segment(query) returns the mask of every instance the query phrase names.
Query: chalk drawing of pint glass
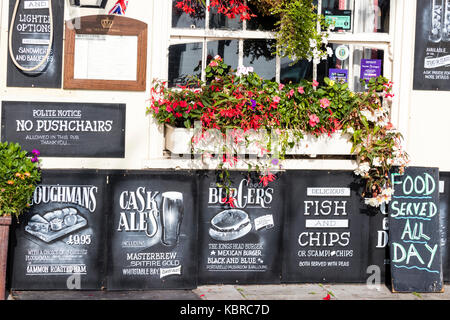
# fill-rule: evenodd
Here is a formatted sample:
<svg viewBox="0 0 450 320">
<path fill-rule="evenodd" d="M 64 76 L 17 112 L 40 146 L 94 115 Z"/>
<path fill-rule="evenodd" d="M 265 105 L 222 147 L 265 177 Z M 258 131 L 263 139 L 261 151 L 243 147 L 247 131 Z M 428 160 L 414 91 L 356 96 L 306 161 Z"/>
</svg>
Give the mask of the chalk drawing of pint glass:
<svg viewBox="0 0 450 320">
<path fill-rule="evenodd" d="M 161 239 L 163 244 L 169 246 L 174 246 L 178 244 L 178 240 L 180 232 L 180 229 L 183 217 L 183 197 L 182 193 L 178 192 L 166 192 L 162 194 L 162 212 L 161 216 L 162 230 L 162 237 Z"/>
</svg>

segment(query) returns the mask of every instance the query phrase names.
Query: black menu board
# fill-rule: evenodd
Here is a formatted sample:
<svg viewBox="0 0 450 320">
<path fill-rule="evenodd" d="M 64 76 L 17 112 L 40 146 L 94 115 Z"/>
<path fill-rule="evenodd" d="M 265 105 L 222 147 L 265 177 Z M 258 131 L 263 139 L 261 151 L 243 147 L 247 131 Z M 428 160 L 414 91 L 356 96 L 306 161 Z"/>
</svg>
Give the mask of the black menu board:
<svg viewBox="0 0 450 320">
<path fill-rule="evenodd" d="M 105 237 L 105 209 L 104 205 L 106 181 L 106 176 L 98 172 L 54 171 L 45 171 L 42 175 L 42 182 L 36 189 L 33 198 L 33 203 L 29 212 L 21 216 L 20 224 L 13 223 L 13 229 L 11 239 L 12 264 L 9 269 L 12 274 L 12 289 L 17 290 L 97 290 L 101 289 L 104 275 L 104 266 L 106 246 Z"/>
<path fill-rule="evenodd" d="M 442 0 L 417 0 L 416 27 L 415 44 L 414 73 L 413 90 L 450 90 L 450 2 Z"/>
<path fill-rule="evenodd" d="M 439 194 L 439 172 L 437 168 L 430 168 L 408 167 L 403 175 L 396 173 L 390 174 L 395 193 L 389 207 L 389 234 L 392 281 L 392 291 L 397 292 L 441 292 L 443 288 L 442 259 L 440 247 Z"/>
<path fill-rule="evenodd" d="M 76 157 L 105 158 L 125 158 L 125 123 L 126 119 L 125 104 L 75 103 L 41 102 L 2 101 L 1 141 L 18 142 L 26 150 L 38 149 L 43 157 Z"/>
<path fill-rule="evenodd" d="M 108 290 L 182 289 L 188 289 L 195 288 L 197 284 L 197 228 L 196 189 L 194 175 L 187 172 L 182 173 L 146 172 L 132 172 L 121 174 L 115 174 L 110 177 L 111 191 L 111 206 L 108 229 L 109 235 L 109 250 L 107 286 Z"/>
<path fill-rule="evenodd" d="M 439 172 L 439 182 L 440 180 L 439 189 L 440 194 L 439 197 L 439 207 L 440 211 L 439 216 L 440 223 L 441 249 L 443 268 L 444 282 L 450 282 L 450 256 L 448 251 L 450 244 L 449 239 L 450 235 L 448 231 L 450 230 L 449 222 L 450 223 L 449 217 L 450 213 L 450 172 Z"/>
<path fill-rule="evenodd" d="M 265 186 L 258 177 L 249 177 L 247 172 L 231 172 L 230 197 L 226 198 L 226 190 L 218 186 L 215 172 L 204 172 L 200 179 L 199 194 L 199 206 L 200 210 L 199 227 L 199 284 L 206 284 L 272 284 L 280 283 L 281 263 L 281 243 L 284 197 L 281 189 L 283 176 Z"/>
<path fill-rule="evenodd" d="M 286 190 L 290 190 L 286 202 L 286 206 L 283 248 L 283 262 L 282 281 L 290 283 L 311 282 L 332 282 L 336 283 L 365 282 L 367 278 L 366 270 L 368 265 L 369 237 L 369 216 L 362 210 L 363 206 L 362 200 L 360 195 L 361 185 L 357 183 L 352 172 L 336 171 L 289 171 L 286 180 Z"/>
<path fill-rule="evenodd" d="M 31 69 L 37 66 L 46 57 L 48 50 L 50 35 L 53 35 L 52 47 L 46 62 L 43 63 L 38 69 L 31 71 L 23 71 L 16 66 L 11 58 L 9 50 L 9 46 L 4 50 L 8 50 L 7 67 L 7 87 L 14 87 L 61 88 L 63 43 L 64 11 L 64 5 L 65 1 L 55 0 L 51 1 L 52 5 L 53 18 L 53 29 L 50 24 L 49 1 L 19 1 L 19 6 L 15 16 L 13 27 L 9 32 L 8 39 L 12 31 L 11 43 L 13 56 L 18 64 L 25 69 Z M 9 26 L 11 21 L 16 2 L 16 0 L 9 0 Z"/>
</svg>

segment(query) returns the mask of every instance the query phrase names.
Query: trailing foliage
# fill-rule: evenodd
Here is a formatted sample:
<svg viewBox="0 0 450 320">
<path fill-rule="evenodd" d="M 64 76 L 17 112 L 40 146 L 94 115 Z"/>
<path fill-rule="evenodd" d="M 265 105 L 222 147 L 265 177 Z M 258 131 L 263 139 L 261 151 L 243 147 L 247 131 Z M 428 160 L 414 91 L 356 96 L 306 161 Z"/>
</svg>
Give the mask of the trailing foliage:
<svg viewBox="0 0 450 320">
<path fill-rule="evenodd" d="M 230 69 L 223 61 L 221 57 L 216 56 L 205 70 L 210 81 L 203 83 L 199 79 L 192 80 L 198 87 L 183 86 L 173 89 L 168 89 L 165 82 L 155 81 L 151 91 L 152 95 L 151 104 L 147 109 L 159 122 L 179 127 L 195 128 L 193 143 L 199 152 L 209 157 L 220 155 L 219 167 L 225 187 L 229 169 L 235 168 L 239 162 L 245 163 L 250 171 L 260 172 L 261 183 L 266 185 L 275 179 L 275 172 L 280 171 L 287 151 L 294 147 L 307 134 L 320 135 L 347 134 L 353 145 L 352 153 L 356 155 L 359 168 L 354 172 L 368 182 L 364 196 L 368 198 L 367 203 L 374 206 L 389 202 L 392 194 L 388 173 L 392 166 L 397 165 L 403 168 L 407 162 L 407 154 L 401 150 L 401 134 L 394 130 L 389 120 L 389 104 L 392 99 L 392 83 L 383 77 L 373 78 L 362 84 L 368 88 L 365 92 L 352 92 L 346 83 L 341 83 L 325 78 L 325 83 L 322 87 L 316 81 L 310 82 L 304 80 L 297 84 L 281 84 L 260 78 L 251 68 L 242 67 L 235 71 Z M 243 148 L 260 157 L 255 159 L 240 158 Z"/>
</svg>

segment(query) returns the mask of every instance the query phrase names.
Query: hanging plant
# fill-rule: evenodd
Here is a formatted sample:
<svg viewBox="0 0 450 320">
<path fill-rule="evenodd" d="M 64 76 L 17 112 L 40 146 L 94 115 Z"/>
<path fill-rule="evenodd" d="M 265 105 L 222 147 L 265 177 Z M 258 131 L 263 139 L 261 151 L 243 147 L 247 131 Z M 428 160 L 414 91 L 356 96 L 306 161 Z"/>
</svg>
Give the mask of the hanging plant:
<svg viewBox="0 0 450 320">
<path fill-rule="evenodd" d="M 318 14 L 317 9 L 313 4 L 313 0 L 297 0 L 293 1 L 287 0 L 276 1 L 270 0 L 258 0 L 272 7 L 270 11 L 272 15 L 276 15 L 281 18 L 277 23 L 276 37 L 278 42 L 276 53 L 282 57 L 288 57 L 295 61 L 306 59 L 309 61 L 313 60 L 317 65 L 321 60 L 325 60 L 334 53 L 331 48 L 327 47 L 328 41 L 328 35 L 333 26 L 326 22 L 324 16 Z"/>
<path fill-rule="evenodd" d="M 216 8 L 218 13 L 226 16 L 227 18 L 232 19 L 236 18 L 236 16 L 240 16 L 240 20 L 249 20 L 255 16 L 251 11 L 249 7 L 245 4 L 245 0 L 211 0 L 208 9 Z M 183 10 L 187 14 L 194 15 L 198 9 L 198 8 L 206 6 L 205 0 L 183 0 L 181 1 L 177 1 L 176 6 L 179 9 Z"/>
</svg>

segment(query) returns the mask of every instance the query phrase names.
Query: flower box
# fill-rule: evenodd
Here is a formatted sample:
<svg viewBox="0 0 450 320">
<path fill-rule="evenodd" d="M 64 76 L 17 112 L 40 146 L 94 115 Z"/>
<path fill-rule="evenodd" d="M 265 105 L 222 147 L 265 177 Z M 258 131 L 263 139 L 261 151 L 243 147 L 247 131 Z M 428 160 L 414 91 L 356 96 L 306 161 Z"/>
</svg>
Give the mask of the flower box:
<svg viewBox="0 0 450 320">
<path fill-rule="evenodd" d="M 317 137 L 310 134 L 305 135 L 303 139 L 291 149 L 287 150 L 286 155 L 308 155 L 314 157 L 317 155 L 351 155 L 352 142 L 348 139 L 352 136 L 348 134 L 343 134 L 340 132 L 336 132 L 330 136 L 324 135 Z M 192 138 L 194 133 L 194 129 L 178 128 L 169 125 L 165 125 L 165 149 L 169 151 L 173 154 L 192 154 Z M 254 146 L 250 146 L 246 152 L 237 152 L 240 154 L 258 154 L 259 150 Z"/>
</svg>

